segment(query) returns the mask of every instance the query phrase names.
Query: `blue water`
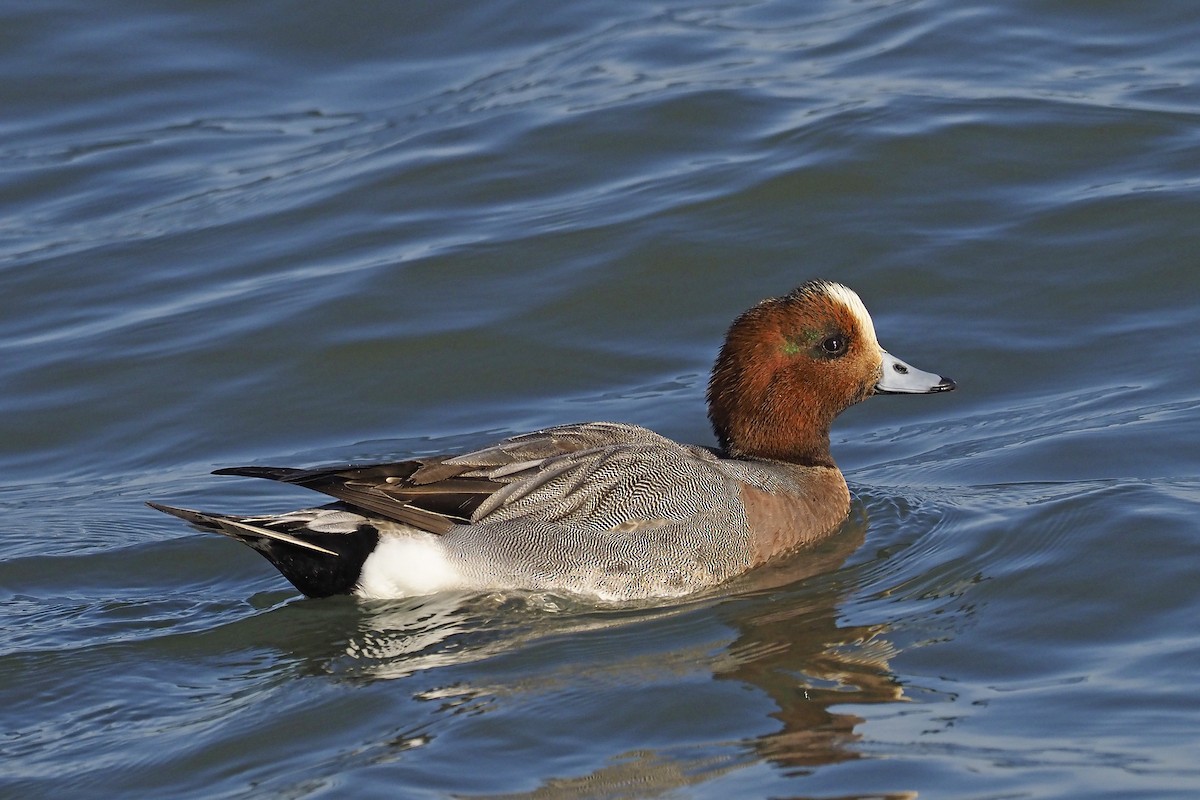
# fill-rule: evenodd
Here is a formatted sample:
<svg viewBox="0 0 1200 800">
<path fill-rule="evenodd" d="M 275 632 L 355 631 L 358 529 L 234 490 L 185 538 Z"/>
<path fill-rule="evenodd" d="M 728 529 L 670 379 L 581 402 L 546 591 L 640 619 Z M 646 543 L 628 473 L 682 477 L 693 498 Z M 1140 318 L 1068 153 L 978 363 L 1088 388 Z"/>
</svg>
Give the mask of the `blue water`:
<svg viewBox="0 0 1200 800">
<path fill-rule="evenodd" d="M 1200 792 L 1196 758 L 1200 648 L 1196 507 L 1200 497 L 1200 379 L 1194 333 L 1199 326 L 1200 20 L 1192 3 L 893 2 L 286 4 L 0 2 L 0 511 L 0 795 L 7 797 L 1048 798 L 1190 798 Z M 861 293 L 890 352 L 960 383 L 951 395 L 871 399 L 838 420 L 832 446 L 857 498 L 849 521 L 831 541 L 692 601 L 619 609 L 544 595 L 443 596 L 390 603 L 303 599 L 255 553 L 145 508 L 145 499 L 227 511 L 286 510 L 315 499 L 284 486 L 207 474 L 217 466 L 387 459 L 466 448 L 536 427 L 598 418 L 640 423 L 682 441 L 710 444 L 703 387 L 726 325 L 744 307 L 817 276 L 843 281 Z"/>
</svg>

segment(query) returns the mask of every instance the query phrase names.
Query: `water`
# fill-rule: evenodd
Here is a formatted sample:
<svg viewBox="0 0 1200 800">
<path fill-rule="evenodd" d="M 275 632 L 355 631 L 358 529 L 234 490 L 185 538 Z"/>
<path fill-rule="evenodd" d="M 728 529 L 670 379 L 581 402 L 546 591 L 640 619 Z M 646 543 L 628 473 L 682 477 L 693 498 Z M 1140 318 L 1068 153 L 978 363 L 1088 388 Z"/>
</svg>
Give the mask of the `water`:
<svg viewBox="0 0 1200 800">
<path fill-rule="evenodd" d="M 69 3 L 0 3 L 0 492 L 5 534 L 0 566 L 0 794 L 9 797 L 441 797 L 1182 798 L 1196 795 L 1200 585 L 1195 565 L 1200 436 L 1196 349 L 1200 187 L 1200 22 L 1191 3 L 868 2 L 327 4 Z M 309 499 L 282 486 L 207 475 L 216 466 L 393 458 L 477 445 L 525 429 L 592 418 L 639 422 L 680 440 L 710 443 L 702 402 L 706 374 L 725 326 L 743 307 L 814 276 L 843 280 L 864 295 L 885 346 L 917 366 L 954 376 L 961 390 L 932 398 L 873 398 L 838 421 L 833 448 L 857 495 L 851 519 L 828 544 L 693 601 L 620 609 L 543 596 L 440 597 L 385 604 L 303 600 L 258 556 L 144 508 L 145 499 L 236 511 L 289 509 Z"/>
</svg>

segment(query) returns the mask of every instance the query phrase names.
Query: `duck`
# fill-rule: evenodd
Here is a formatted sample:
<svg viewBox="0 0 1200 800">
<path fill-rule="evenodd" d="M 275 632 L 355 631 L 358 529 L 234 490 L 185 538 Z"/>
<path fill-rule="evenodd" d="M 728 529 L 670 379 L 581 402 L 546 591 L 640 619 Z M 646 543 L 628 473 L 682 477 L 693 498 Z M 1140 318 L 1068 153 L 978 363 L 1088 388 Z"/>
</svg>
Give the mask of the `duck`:
<svg viewBox="0 0 1200 800">
<path fill-rule="evenodd" d="M 836 532 L 850 512 L 848 484 L 831 456 L 830 428 L 840 412 L 874 395 L 943 393 L 957 388 L 954 380 L 910 366 L 880 347 L 870 315 L 858 294 L 840 283 L 814 279 L 781 296 L 764 299 L 738 316 L 729 328 L 712 369 L 705 398 L 717 446 L 683 445 L 639 425 L 613 422 L 567 424 L 521 434 L 470 452 L 413 458 L 397 462 L 304 468 L 245 466 L 217 469 L 214 474 L 269 479 L 323 493 L 335 502 L 270 516 L 202 512 L 151 502 L 153 508 L 244 543 L 265 557 L 302 594 L 315 598 L 349 594 L 364 599 L 396 599 L 450 592 L 526 591 L 618 602 L 680 597 L 710 589 L 776 559 L 798 553 Z"/>
</svg>

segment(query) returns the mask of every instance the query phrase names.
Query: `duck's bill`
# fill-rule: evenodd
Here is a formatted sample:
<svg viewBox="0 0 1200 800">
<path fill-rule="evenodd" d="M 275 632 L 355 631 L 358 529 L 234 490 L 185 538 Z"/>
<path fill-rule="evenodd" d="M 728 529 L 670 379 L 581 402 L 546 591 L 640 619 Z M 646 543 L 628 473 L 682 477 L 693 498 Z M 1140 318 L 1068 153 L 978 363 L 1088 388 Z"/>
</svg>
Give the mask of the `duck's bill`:
<svg viewBox="0 0 1200 800">
<path fill-rule="evenodd" d="M 882 354 L 883 362 L 882 376 L 875 388 L 875 394 L 919 394 L 949 391 L 956 388 L 955 382 L 951 379 L 918 369 L 884 351 Z"/>
</svg>

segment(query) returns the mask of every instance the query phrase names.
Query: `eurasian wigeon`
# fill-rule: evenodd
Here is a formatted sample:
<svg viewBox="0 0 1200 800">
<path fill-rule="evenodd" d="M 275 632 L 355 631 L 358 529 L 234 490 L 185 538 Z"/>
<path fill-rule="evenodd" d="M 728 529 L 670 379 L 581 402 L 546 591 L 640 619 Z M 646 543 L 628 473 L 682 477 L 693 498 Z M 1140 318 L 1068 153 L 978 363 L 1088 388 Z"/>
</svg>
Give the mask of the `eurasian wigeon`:
<svg viewBox="0 0 1200 800">
<path fill-rule="evenodd" d="M 372 465 L 309 469 L 240 467 L 217 470 L 216 474 L 264 477 L 309 488 L 336 498 L 335 504 L 278 515 L 240 516 L 193 511 L 151 503 L 152 507 L 244 542 L 266 557 L 302 593 L 314 597 L 351 593 L 366 598 L 396 598 L 444 591 L 529 590 L 578 594 L 613 601 L 683 595 L 707 588 L 833 533 L 849 513 L 848 485 L 830 455 L 829 427 L 840 411 L 874 394 L 923 394 L 954 390 L 954 381 L 912 367 L 881 349 L 869 314 L 856 293 L 837 282 L 811 281 L 781 297 L 764 300 L 739 316 L 730 327 L 713 369 L 706 394 L 718 448 L 679 444 L 640 426 L 602 422 L 565 425 L 520 435 L 473 452 Z"/>
</svg>

